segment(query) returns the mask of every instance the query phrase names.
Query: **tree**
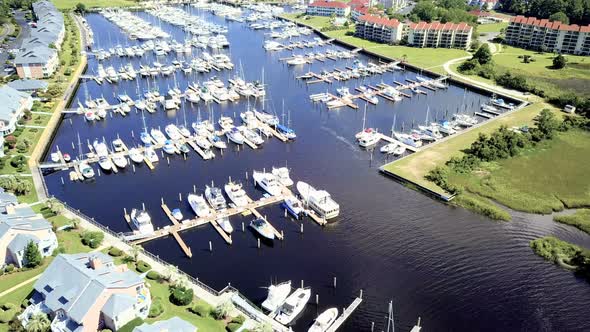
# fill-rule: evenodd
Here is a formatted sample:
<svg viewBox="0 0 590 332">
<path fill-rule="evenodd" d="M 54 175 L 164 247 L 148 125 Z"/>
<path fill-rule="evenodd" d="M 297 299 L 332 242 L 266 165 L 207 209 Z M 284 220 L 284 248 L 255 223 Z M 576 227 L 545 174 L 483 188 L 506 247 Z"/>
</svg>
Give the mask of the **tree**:
<svg viewBox="0 0 590 332">
<path fill-rule="evenodd" d="M 228 317 L 230 314 L 235 308 L 231 301 L 225 301 L 216 306 L 213 312 L 214 317 L 218 320 L 222 320 Z"/>
<path fill-rule="evenodd" d="M 178 306 L 184 306 L 188 305 L 192 302 L 194 294 L 193 293 L 193 289 L 182 285 L 176 284 L 169 286 L 170 297 L 169 298 L 170 302 Z"/>
<path fill-rule="evenodd" d="M 479 64 L 484 65 L 491 62 L 492 60 L 492 54 L 487 43 L 482 44 L 473 56 L 473 58 L 478 60 Z"/>
<path fill-rule="evenodd" d="M 549 16 L 549 20 L 554 21 L 558 21 L 564 24 L 569 24 L 569 18 L 564 12 L 560 11 L 554 13 Z"/>
<path fill-rule="evenodd" d="M 30 319 L 28 323 L 25 328 L 27 332 L 46 332 L 50 331 L 50 327 L 51 323 L 46 314 L 42 313 L 35 313 Z"/>
<path fill-rule="evenodd" d="M 65 208 L 63 204 L 56 199 L 54 198 L 52 198 L 47 201 L 47 204 L 51 211 L 55 214 L 60 214 Z"/>
<path fill-rule="evenodd" d="M 543 138 L 550 139 L 553 137 L 555 130 L 557 130 L 559 123 L 556 119 L 554 114 L 548 109 L 543 109 L 539 114 L 534 120 L 535 125 L 540 132 L 542 134 Z"/>
<path fill-rule="evenodd" d="M 563 55 L 559 54 L 553 60 L 553 68 L 556 69 L 561 69 L 567 66 L 567 60 Z"/>
<path fill-rule="evenodd" d="M 140 246 L 136 244 L 132 244 L 131 247 L 131 257 L 133 258 L 133 262 L 138 262 L 138 258 L 140 253 L 141 248 Z"/>
<path fill-rule="evenodd" d="M 263 322 L 265 323 L 260 323 L 252 330 L 255 332 L 272 332 L 273 330 L 272 326 L 267 322 Z"/>
<path fill-rule="evenodd" d="M 85 4 L 81 3 L 77 3 L 75 7 L 75 12 L 76 12 L 80 14 L 84 14 L 86 12 L 86 8 Z"/>
<path fill-rule="evenodd" d="M 24 257 L 24 261 L 27 267 L 32 268 L 33 268 L 41 264 L 43 258 L 40 252 L 37 244 L 33 241 L 29 241 L 26 248 L 25 249 Z"/>
</svg>

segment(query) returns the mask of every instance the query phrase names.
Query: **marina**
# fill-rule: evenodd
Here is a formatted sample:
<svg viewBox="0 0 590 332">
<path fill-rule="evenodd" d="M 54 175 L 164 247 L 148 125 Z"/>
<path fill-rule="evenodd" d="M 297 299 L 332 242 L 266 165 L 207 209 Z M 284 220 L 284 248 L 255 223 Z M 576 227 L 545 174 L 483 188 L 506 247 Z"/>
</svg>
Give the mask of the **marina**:
<svg viewBox="0 0 590 332">
<path fill-rule="evenodd" d="M 140 47 L 148 41 L 130 38 L 130 33 L 99 14 L 86 14 L 86 21 L 94 33 L 94 48 L 83 82 L 56 132 L 43 167 L 49 193 L 84 212 L 114 232 L 126 235 L 131 225 L 121 217 L 122 210 L 144 205 L 154 227 L 153 236 L 133 240 L 151 253 L 220 290 L 230 282 L 257 305 L 264 301 L 268 280 L 303 280 L 313 292 L 310 301 L 290 324 L 294 331 L 307 330 L 325 310 L 338 307 L 338 316 L 330 330 L 349 331 L 384 329 L 385 303 L 395 299 L 397 328 L 409 331 L 421 315 L 425 330 L 452 330 L 464 325 L 483 332 L 498 329 L 542 330 L 555 325 L 574 330 L 580 318 L 566 309 L 571 305 L 583 305 L 589 298 L 579 290 L 580 281 L 554 272 L 552 267 L 534 258 L 524 240 L 535 234 L 549 232 L 582 241 L 576 232 L 551 224 L 547 215 L 531 223 L 518 214 L 509 225 L 497 225 L 467 211 L 444 206 L 379 175 L 378 166 L 417 151 L 461 128 L 468 128 L 487 119 L 475 114 L 504 115 L 511 100 L 501 103 L 489 94 L 445 81 L 441 88 L 423 73 L 394 69 L 345 81 L 329 77 L 330 85 L 308 84 L 298 76 L 354 66 L 354 60 L 379 65 L 379 61 L 359 51 L 353 58 L 319 61 L 291 67 L 280 60 L 290 52 L 324 54 L 330 49 L 353 52 L 333 42 L 317 43 L 319 36 L 288 28 L 284 23 L 256 10 L 241 8 L 239 13 L 220 7 L 204 9 L 195 5 L 174 7 L 223 29 L 211 34 L 227 36 L 228 47 L 193 46 L 194 37 L 198 35 L 154 12 L 137 11 L 132 14 L 169 35 L 166 39 L 170 45 L 191 45 L 191 53 L 171 51 L 160 56 L 148 51 L 142 56 L 111 56 L 100 60 L 100 49 Z M 339 215 L 326 220 L 302 204 L 305 213 L 296 219 L 286 204 L 298 191 L 296 182 L 289 191 L 275 197 L 250 184 L 254 182 L 253 171 L 272 165 L 283 165 L 292 171 L 292 179 L 303 179 L 318 192 L 327 190 L 339 206 Z M 205 192 L 212 181 L 224 189 L 229 177 L 242 182 L 249 204 L 212 212 L 210 217 L 197 217 L 184 193 L 206 197 Z M 189 102 L 186 92 L 191 84 L 214 80 L 214 75 L 228 87 L 235 78 L 264 86 L 265 96 L 240 96 L 240 102 Z M 182 66 L 172 74 L 132 79 L 119 78 L 117 83 L 97 83 L 98 64 L 118 70 L 130 64 L 136 71 L 155 62 L 169 66 L 176 60 Z M 254 144 L 256 136 L 247 131 L 240 132 L 244 144 L 237 144 L 227 136 L 238 139 L 220 124 L 231 118 L 234 127 L 248 127 L 241 115 L 252 109 L 270 115 L 281 125 L 296 132 L 296 139 L 286 138 L 290 131 L 258 121 L 257 135 L 265 141 L 263 145 Z M 78 101 L 104 99 L 114 109 L 122 95 L 130 96 L 129 111 L 90 122 L 77 113 Z M 207 119 L 227 148 L 210 147 L 216 157 L 206 160 L 206 142 L 192 129 L 190 137 L 171 138 L 165 130 L 169 124 L 188 129 Z M 226 55 L 235 68 L 218 71 L 184 73 L 182 68 L 205 53 Z M 138 100 L 145 98 L 145 92 L 157 90 L 165 99 L 174 88 L 180 90 L 180 107 L 166 110 L 166 100 L 154 112 L 134 110 Z M 127 158 L 127 167 L 116 167 L 117 176 L 105 176 L 98 157 L 86 158 L 95 139 L 108 145 L 106 157 L 114 165 L 113 157 Z M 323 101 L 313 102 L 309 96 L 328 93 L 338 101 L 343 87 L 356 97 L 358 113 L 336 107 L 328 109 Z M 307 46 L 273 52 L 261 47 L 269 38 L 287 46 L 296 43 Z M 157 128 L 165 139 L 147 146 L 140 136 Z M 532 275 L 560 287 L 532 285 L 524 281 L 523 275 Z M 263 240 L 256 224 L 270 225 L 275 241 Z M 252 24 L 280 23 L 276 39 L 269 34 L 270 28 L 253 29 Z M 80 181 L 64 181 L 70 173 L 82 180 L 91 168 L 96 176 Z M 234 228 L 229 235 L 218 218 L 229 217 Z M 116 153 L 113 141 L 118 138 L 125 144 L 123 150 Z M 393 89 L 400 95 L 392 101 L 382 96 Z M 145 152 L 151 148 L 160 160 L 152 162 Z M 362 302 L 350 298 L 363 288 Z M 131 157 L 143 154 L 143 163 L 134 163 Z M 498 109 L 481 109 L 495 100 Z M 566 296 L 567 307 L 554 299 Z M 395 155 L 396 147 L 404 147 L 405 152 Z M 299 35 L 283 39 L 283 35 L 295 32 Z M 537 319 L 537 310 L 544 313 L 544 320 Z M 523 290 L 517 296 L 511 291 L 516 287 Z M 537 309 L 529 307 L 531 300 L 539 304 Z M 179 152 L 184 143 L 190 152 Z M 59 151 L 55 162 L 50 156 Z M 392 143 L 392 149 L 379 150 Z M 382 98 L 373 104 L 372 97 Z"/>
</svg>

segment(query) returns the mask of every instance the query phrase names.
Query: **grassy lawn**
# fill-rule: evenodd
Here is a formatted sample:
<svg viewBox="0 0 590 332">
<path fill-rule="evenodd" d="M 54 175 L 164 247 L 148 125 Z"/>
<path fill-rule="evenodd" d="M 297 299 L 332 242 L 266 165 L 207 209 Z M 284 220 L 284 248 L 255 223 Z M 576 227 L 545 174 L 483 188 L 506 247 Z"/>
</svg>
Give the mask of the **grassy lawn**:
<svg viewBox="0 0 590 332">
<path fill-rule="evenodd" d="M 413 154 L 396 162 L 393 162 L 384 166 L 386 170 L 410 180 L 436 192 L 445 193 L 442 189 L 431 182 L 424 179 L 424 176 L 432 169 L 437 166 L 442 165 L 452 157 L 462 155 L 461 151 L 469 147 L 474 140 L 478 137 L 479 133 L 490 133 L 503 125 L 510 127 L 531 124 L 534 117 L 544 108 L 554 108 L 549 105 L 540 103 L 531 105 L 523 109 L 504 117 L 489 122 L 476 129 L 460 134 L 434 146 Z"/>
<path fill-rule="evenodd" d="M 29 279 L 38 275 L 44 271 L 46 267 L 50 264 L 54 257 L 46 257 L 42 265 L 30 270 L 22 271 L 4 275 L 0 276 L 0 293 L 5 291 Z"/>
<path fill-rule="evenodd" d="M 508 25 L 510 23 L 506 22 L 499 22 L 501 23 L 481 24 L 477 25 L 477 32 L 480 33 L 500 32 L 502 30 L 500 29 L 505 29 Z"/>
<path fill-rule="evenodd" d="M 191 313 L 188 309 L 198 303 L 206 306 L 210 306 L 202 300 L 198 299 L 188 306 L 177 306 L 169 302 L 169 292 L 167 284 L 156 282 L 157 281 L 148 280 L 152 297 L 152 299 L 156 298 L 160 298 L 164 307 L 164 312 L 156 318 L 148 318 L 146 322 L 151 323 L 156 321 L 165 320 L 176 316 L 189 322 L 196 326 L 201 331 L 225 331 L 225 326 L 222 321 L 218 321 L 211 317 L 201 317 L 195 314 Z"/>
<path fill-rule="evenodd" d="M 83 3 L 87 8 L 106 7 L 126 7 L 135 6 L 139 4 L 135 1 L 127 0 L 51 0 L 55 5 L 59 9 L 70 9 L 75 7 L 77 3 Z"/>
<path fill-rule="evenodd" d="M 538 144 L 517 157 L 484 164 L 476 171 L 470 174 L 456 174 L 452 173 L 449 177 L 449 181 L 464 188 L 468 191 L 494 200 L 513 209 L 534 213 L 548 213 L 570 207 L 590 206 L 590 179 L 587 175 L 587 169 L 579 165 L 590 165 L 590 133 L 583 131 L 571 130 L 560 134 L 552 140 L 544 141 Z"/>
<path fill-rule="evenodd" d="M 376 53 L 380 55 L 401 60 L 405 59 L 408 63 L 422 68 L 429 69 L 439 72 L 443 72 L 442 68 L 437 68 L 449 60 L 469 55 L 466 51 L 455 49 L 445 49 L 419 48 L 403 46 L 393 46 L 374 42 L 351 36 L 346 36 L 347 31 L 354 31 L 354 27 L 349 29 L 345 29 L 323 32 L 328 36 L 332 38 L 336 38 L 353 45 Z M 309 19 L 296 18 L 297 14 L 283 14 L 283 17 L 294 20 L 300 23 L 319 29 L 330 25 L 328 17 L 309 16 Z"/>
<path fill-rule="evenodd" d="M 554 216 L 554 221 L 570 225 L 576 227 L 581 230 L 589 234 L 590 234 L 590 209 L 579 209 L 572 215 L 564 215 Z"/>
</svg>

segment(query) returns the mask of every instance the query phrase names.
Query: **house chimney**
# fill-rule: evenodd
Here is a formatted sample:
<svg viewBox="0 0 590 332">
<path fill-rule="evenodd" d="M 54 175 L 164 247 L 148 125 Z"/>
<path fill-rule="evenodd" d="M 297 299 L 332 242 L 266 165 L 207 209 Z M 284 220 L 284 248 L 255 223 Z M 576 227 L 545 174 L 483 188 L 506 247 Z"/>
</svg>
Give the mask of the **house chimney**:
<svg viewBox="0 0 590 332">
<path fill-rule="evenodd" d="M 95 257 L 90 257 L 89 262 L 90 262 L 90 266 L 93 270 L 97 270 L 101 268 L 103 265 L 102 261 L 98 257 L 94 256 Z"/>
</svg>

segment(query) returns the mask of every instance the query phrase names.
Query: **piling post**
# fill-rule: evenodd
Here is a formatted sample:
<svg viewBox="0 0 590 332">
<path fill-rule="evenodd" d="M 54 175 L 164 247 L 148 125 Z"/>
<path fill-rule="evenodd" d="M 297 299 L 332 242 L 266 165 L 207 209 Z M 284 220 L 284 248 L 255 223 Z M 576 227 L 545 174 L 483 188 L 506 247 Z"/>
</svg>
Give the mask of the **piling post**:
<svg viewBox="0 0 590 332">
<path fill-rule="evenodd" d="M 182 195 L 183 194 L 179 193 L 179 201 L 182 202 Z"/>
<path fill-rule="evenodd" d="M 164 205 L 164 201 L 162 196 L 161 199 L 161 205 Z"/>
<path fill-rule="evenodd" d="M 243 221 L 242 223 L 242 231 L 244 234 L 245 230 L 245 225 Z"/>
<path fill-rule="evenodd" d="M 66 185 L 65 184 L 63 177 L 59 177 L 61 178 L 61 181 L 62 185 Z"/>
<path fill-rule="evenodd" d="M 284 217 L 287 218 L 287 210 L 285 207 L 284 212 Z"/>
<path fill-rule="evenodd" d="M 247 171 L 245 172 L 246 180 L 248 180 L 248 172 Z"/>
<path fill-rule="evenodd" d="M 134 164 L 132 164 L 132 169 L 134 174 L 136 171 L 136 169 Z"/>
<path fill-rule="evenodd" d="M 142 202 L 142 210 L 145 210 L 145 203 Z"/>
<path fill-rule="evenodd" d="M 167 164 L 170 165 L 170 161 L 169 157 L 166 157 L 167 161 Z"/>
<path fill-rule="evenodd" d="M 209 241 L 209 251 L 212 252 L 213 248 L 212 247 L 212 243 L 213 242 Z"/>
<path fill-rule="evenodd" d="M 127 213 L 126 208 L 124 208 L 124 214 L 126 217 Z"/>
<path fill-rule="evenodd" d="M 101 172 L 99 168 L 97 171 L 98 176 L 100 177 L 101 176 Z"/>
<path fill-rule="evenodd" d="M 374 328 L 375 324 L 374 322 L 371 322 L 371 332 L 374 332 Z"/>
<path fill-rule="evenodd" d="M 75 145 L 73 141 L 72 144 L 72 149 L 75 149 Z"/>
<path fill-rule="evenodd" d="M 193 191 L 196 195 L 196 185 L 193 185 Z"/>
<path fill-rule="evenodd" d="M 319 305 L 319 294 L 316 294 L 316 305 Z"/>
<path fill-rule="evenodd" d="M 300 226 L 300 232 L 302 235 L 304 231 L 303 230 L 303 223 L 301 223 Z"/>
<path fill-rule="evenodd" d="M 260 249 L 260 238 L 257 238 L 257 248 Z"/>
<path fill-rule="evenodd" d="M 133 129 L 132 131 L 131 129 L 131 134 L 132 138 L 135 138 L 134 133 Z"/>
<path fill-rule="evenodd" d="M 335 289 L 337 286 L 337 277 L 333 277 L 333 288 Z"/>
<path fill-rule="evenodd" d="M 304 288 L 304 280 L 301 280 L 301 288 Z"/>
<path fill-rule="evenodd" d="M 363 289 L 360 289 L 359 299 L 360 297 L 362 300 L 363 294 Z"/>
</svg>

